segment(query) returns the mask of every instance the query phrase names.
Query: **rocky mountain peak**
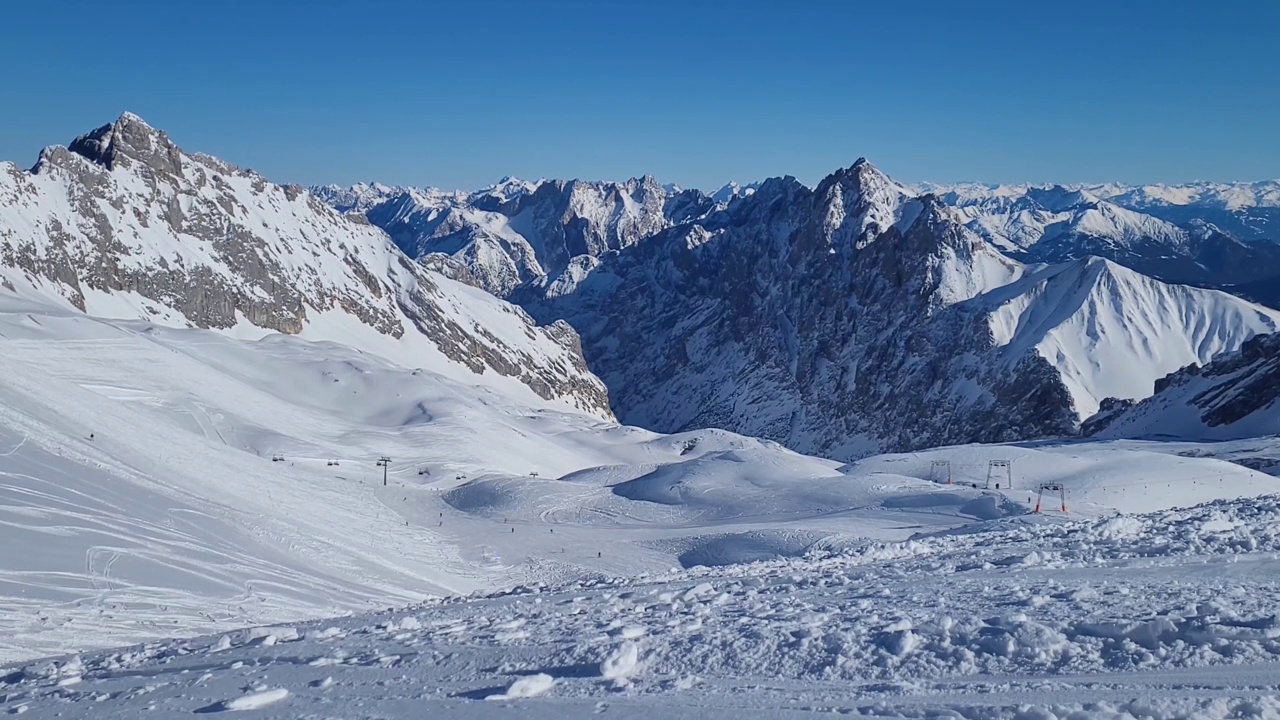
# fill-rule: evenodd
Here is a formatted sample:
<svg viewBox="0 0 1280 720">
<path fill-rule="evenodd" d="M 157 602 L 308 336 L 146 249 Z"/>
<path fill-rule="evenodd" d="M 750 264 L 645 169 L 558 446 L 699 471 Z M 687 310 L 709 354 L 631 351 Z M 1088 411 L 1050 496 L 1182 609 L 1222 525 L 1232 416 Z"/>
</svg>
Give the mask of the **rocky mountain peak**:
<svg viewBox="0 0 1280 720">
<path fill-rule="evenodd" d="M 824 207 L 823 233 L 832 245 L 848 244 L 860 248 L 883 236 L 895 227 L 901 233 L 913 222 L 919 210 L 919 202 L 908 208 L 914 196 L 906 188 L 894 182 L 864 158 L 860 158 L 852 165 L 837 171 L 820 182 L 814 193 Z"/>
<path fill-rule="evenodd" d="M 182 173 L 181 160 L 181 151 L 164 132 L 153 128 L 140 117 L 126 111 L 115 121 L 76 138 L 68 146 L 68 150 L 110 170 L 130 161 L 136 162 L 162 174 L 180 177 Z"/>
<path fill-rule="evenodd" d="M 183 153 L 167 136 L 127 113 L 118 120 L 77 138 L 69 147 L 46 148 L 32 172 L 0 171 L 0 288 L 95 315 L 254 334 L 272 331 L 323 340 L 338 338 L 412 367 L 427 361 L 467 381 L 534 395 L 608 418 L 606 390 L 586 368 L 575 335 L 567 327 L 540 328 L 524 312 L 504 302 L 436 275 L 402 255 L 383 230 L 338 212 L 299 186 L 277 184 L 206 155 Z"/>
<path fill-rule="evenodd" d="M 1051 212 L 1063 212 L 1090 207 L 1100 202 L 1099 198 L 1081 189 L 1071 189 L 1059 184 L 1046 188 L 1033 187 L 1026 191 L 1026 198 L 1034 203 L 1038 207 Z"/>
</svg>

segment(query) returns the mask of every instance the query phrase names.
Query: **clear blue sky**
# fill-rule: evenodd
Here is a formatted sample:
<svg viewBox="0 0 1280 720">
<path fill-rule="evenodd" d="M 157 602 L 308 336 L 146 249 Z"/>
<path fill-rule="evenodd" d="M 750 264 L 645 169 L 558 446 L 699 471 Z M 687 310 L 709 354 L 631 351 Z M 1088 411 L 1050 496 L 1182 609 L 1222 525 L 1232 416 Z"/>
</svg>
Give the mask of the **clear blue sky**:
<svg viewBox="0 0 1280 720">
<path fill-rule="evenodd" d="M 256 169 L 275 180 L 307 183 L 375 181 L 471 188 L 494 182 L 503 175 L 619 179 L 649 172 L 664 181 L 702 188 L 790 173 L 809 183 L 863 155 L 901 181 L 1170 181 L 1280 178 L 1280 0 L 1159 0 L 832 2 L 561 0 L 350 1 L 220 0 L 12 0 L 0 14 L 0 157 L 29 165 L 43 145 L 60 144 L 131 109 L 182 144 Z"/>
</svg>

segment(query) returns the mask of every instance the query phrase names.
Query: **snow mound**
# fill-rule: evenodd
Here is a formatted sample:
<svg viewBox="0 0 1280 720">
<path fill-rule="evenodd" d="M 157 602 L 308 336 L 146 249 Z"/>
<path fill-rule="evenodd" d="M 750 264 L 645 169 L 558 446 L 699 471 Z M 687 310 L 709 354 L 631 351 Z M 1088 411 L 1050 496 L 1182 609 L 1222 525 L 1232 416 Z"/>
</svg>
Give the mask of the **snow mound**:
<svg viewBox="0 0 1280 720">
<path fill-rule="evenodd" d="M 507 700 L 536 697 L 548 693 L 555 683 L 553 676 L 543 673 L 539 673 L 520 678 L 512 682 L 505 693 L 490 695 L 485 700 Z"/>
<path fill-rule="evenodd" d="M 222 703 L 221 709 L 227 711 L 246 711 L 262 709 L 286 699 L 289 695 L 289 690 L 281 688 L 277 688 L 253 693 Z"/>
</svg>

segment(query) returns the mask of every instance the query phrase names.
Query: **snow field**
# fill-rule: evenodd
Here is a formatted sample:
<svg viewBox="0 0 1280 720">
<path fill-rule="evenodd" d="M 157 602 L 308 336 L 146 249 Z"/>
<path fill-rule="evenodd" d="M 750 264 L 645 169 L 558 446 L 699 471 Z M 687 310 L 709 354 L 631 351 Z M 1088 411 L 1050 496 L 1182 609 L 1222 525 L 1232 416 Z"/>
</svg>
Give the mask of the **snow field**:
<svg viewBox="0 0 1280 720">
<path fill-rule="evenodd" d="M 990 530 L 866 544 L 810 557 L 626 578 L 584 579 L 561 585 L 539 584 L 488 595 L 434 600 L 403 610 L 58 658 L 0 669 L 0 710 L 24 707 L 36 717 L 79 712 L 89 702 L 99 718 L 129 717 L 147 708 L 171 715 L 274 700 L 273 717 L 391 716 L 432 711 L 467 717 L 556 717 L 606 708 L 611 714 L 730 717 L 734 713 L 903 717 L 1024 718 L 1091 717 L 1272 717 L 1278 707 L 1280 630 L 1274 611 L 1280 585 L 1280 499 L 1223 501 L 1185 510 L 1054 524 L 996 523 Z"/>
<path fill-rule="evenodd" d="M 1003 468 L 991 468 L 991 461 L 1010 461 L 1014 488 L 1001 490 L 1010 500 L 1022 503 L 1035 499 L 1041 483 L 1061 483 L 1066 489 L 1069 514 L 1141 513 L 1182 506 L 1189 506 L 1222 498 L 1247 497 L 1280 492 L 1280 481 L 1262 472 L 1212 457 L 1210 452 L 1177 454 L 1159 443 L 1113 442 L 1070 442 L 1061 441 L 998 445 L 972 445 L 933 449 L 919 452 L 876 456 L 847 466 L 844 470 L 851 475 L 879 472 L 888 472 L 945 483 L 946 466 L 934 467 L 933 462 L 949 463 L 953 483 L 985 489 L 989 472 L 993 489 L 996 482 L 1007 485 Z M 1045 493 L 1045 515 L 1057 509 L 1057 493 Z M 1188 451 L 1189 445 L 1175 450 Z"/>
<path fill-rule="evenodd" d="M 972 446 L 869 459 L 849 466 L 794 454 L 770 443 L 714 430 L 663 436 L 509 398 L 484 385 L 468 386 L 340 345 L 276 336 L 246 342 L 203 331 L 104 321 L 17 300 L 0 311 L 0 540 L 29 552 L 5 555 L 0 574 L 0 661 L 165 637 L 320 617 L 523 583 L 550 582 L 810 555 L 872 540 L 897 541 L 1002 519 L 1054 524 L 1073 517 L 1155 509 L 1275 491 L 1277 479 L 1218 460 L 1145 452 L 1130 444 Z M 1063 482 L 1071 512 L 1028 517 L 1031 497 L 1023 488 L 1041 481 Z M 1014 491 L 984 489 L 987 463 L 996 457 L 1013 460 Z M 955 486 L 937 484 L 932 462 L 951 461 Z M 392 457 L 386 487 L 375 459 Z"/>
</svg>

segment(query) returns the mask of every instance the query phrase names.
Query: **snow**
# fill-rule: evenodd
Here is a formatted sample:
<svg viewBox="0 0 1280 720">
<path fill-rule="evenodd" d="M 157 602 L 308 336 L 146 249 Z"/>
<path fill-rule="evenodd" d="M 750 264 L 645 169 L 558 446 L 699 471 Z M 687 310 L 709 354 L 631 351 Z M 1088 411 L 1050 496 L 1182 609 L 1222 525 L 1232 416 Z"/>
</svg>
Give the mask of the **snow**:
<svg viewBox="0 0 1280 720">
<path fill-rule="evenodd" d="M 1095 414 L 1101 401 L 1107 397 L 1142 398 L 1152 394 L 1154 380 L 1191 363 L 1205 363 L 1219 353 L 1235 349 L 1254 335 L 1280 330 L 1280 313 L 1218 291 L 1161 283 L 1099 257 L 1041 268 L 974 301 L 990 309 L 989 322 L 996 344 L 1004 348 L 1005 356 L 1012 364 L 1032 348 L 1060 372 L 1081 418 Z"/>
<path fill-rule="evenodd" d="M 546 693 L 554 686 L 554 677 L 544 673 L 539 673 L 516 679 L 508 688 L 505 693 L 492 695 L 485 698 L 487 700 L 506 700 L 535 697 Z"/>
<path fill-rule="evenodd" d="M 1280 709 L 1276 694 L 1280 628 L 1275 617 L 1280 507 L 1274 497 L 1216 502 L 1188 509 L 1050 523 L 999 523 L 962 533 L 932 533 L 897 542 L 874 542 L 749 565 L 671 571 L 639 577 L 597 577 L 422 604 L 301 626 L 298 638 L 270 646 L 241 639 L 223 650 L 222 636 L 174 640 L 18 664 L 0 671 L 0 709 L 47 717 L 85 714 L 111 719 L 261 708 L 270 700 L 272 717 L 561 717 L 603 712 L 620 717 L 865 716 L 896 718 L 1273 717 Z"/>
<path fill-rule="evenodd" d="M 1265 445 L 1268 437 L 1280 436 L 1280 415 L 1276 379 L 1280 369 L 1280 335 L 1260 335 L 1244 345 L 1238 352 L 1220 354 L 1207 365 L 1189 367 L 1164 379 L 1157 393 L 1112 416 L 1096 436 L 1105 438 L 1152 437 L 1188 440 L 1215 441 L 1215 449 L 1220 449 L 1224 441 L 1256 440 Z M 1275 464 L 1263 456 L 1240 458 L 1255 467 L 1270 467 Z"/>
<path fill-rule="evenodd" d="M 288 698 L 290 692 L 286 689 L 279 688 L 252 693 L 238 698 L 223 702 L 218 709 L 226 711 L 246 711 L 262 709 Z"/>
<path fill-rule="evenodd" d="M 68 287 L 6 265 L 0 300 L 0 548 L 0 714 L 108 719 L 256 711 L 268 717 L 649 717 L 844 716 L 1002 718 L 1279 716 L 1280 478 L 1276 439 L 1232 436 L 1231 442 L 1053 441 L 948 447 L 841 462 L 803 456 L 774 443 L 711 428 L 666 436 L 627 426 L 569 396 L 548 399 L 490 365 L 473 372 L 421 335 L 378 333 L 339 303 L 311 307 L 298 335 L 272 333 L 239 316 L 219 331 L 192 329 L 182 313 L 133 292 L 83 291 L 86 314 L 72 308 Z M 1276 324 L 1277 315 L 1218 293 L 1165 286 L 1096 259 L 1063 266 L 1026 268 L 981 247 L 965 259 L 963 241 L 932 260 L 942 303 L 978 312 L 1011 359 L 1035 351 L 1060 370 L 1079 407 L 1134 387 L 1189 357 L 1200 361 Z M 338 255 L 319 252 L 332 232 L 400 298 L 426 288 L 445 322 L 515 365 L 594 384 L 556 335 L 487 293 L 407 267 L 379 233 L 305 205 L 250 174 L 227 174 L 248 224 L 267 228 L 264 248 L 279 255 L 286 279 L 360 303 L 377 296 Z M 926 206 L 861 162 L 853 167 L 876 202 L 864 207 L 834 184 L 830 235 L 922 222 Z M 141 269 L 166 258 L 238 277 L 194 237 L 171 235 L 108 202 L 101 209 Z M 668 192 L 647 177 L 608 189 L 621 195 L 603 204 L 600 186 L 570 183 L 561 188 L 577 215 L 597 227 L 632 227 Z M 41 202 L 4 205 L 5 248 L 72 212 L 55 171 L 25 176 L 0 167 L 0 196 L 24 182 Z M 129 198 L 149 193 L 139 175 L 112 171 L 102 180 Z M 507 179 L 485 193 L 513 203 L 545 185 Z M 497 231 L 471 245 L 498 263 L 516 239 Z M 343 197 L 353 208 L 402 191 L 367 185 Z M 1094 199 L 1074 190 L 1041 194 L 1046 206 Z M 571 286 L 592 269 L 569 262 L 556 282 Z M 408 190 L 416 204 L 457 201 Z M 181 156 L 196 176 L 213 166 Z M 320 254 L 284 252 L 295 243 Z"/>
<path fill-rule="evenodd" d="M 624 682 L 639 669 L 639 647 L 635 642 L 625 641 L 615 650 L 606 657 L 600 666 L 600 674 L 604 679 L 619 682 Z"/>
<path fill-rule="evenodd" d="M 240 341 L 215 332 L 100 319 L 9 297 L 0 308 L 0 470 L 4 545 L 30 549 L 0 563 L 0 659 L 11 660 L 195 633 L 219 633 L 210 647 L 224 651 L 243 643 L 269 647 L 297 642 L 297 621 L 508 586 L 792 557 L 867 540 L 902 541 L 914 534 L 1027 516 L 1032 506 L 1022 484 L 1059 479 L 1067 484 L 1072 517 L 1123 510 L 1139 511 L 1275 491 L 1275 479 L 1230 463 L 1100 445 L 1048 447 L 975 446 L 876 458 L 850 466 L 798 455 L 772 443 L 712 430 L 665 436 L 547 407 L 343 346 L 278 335 Z M 998 457 L 1014 460 L 1016 488 L 986 488 L 987 462 Z M 956 486 L 937 485 L 931 462 L 950 459 Z M 384 453 L 393 459 L 385 488 L 375 460 Z"/>
<path fill-rule="evenodd" d="M 1178 455 L 1185 447 L 1170 450 L 1158 443 L 1135 443 L 1046 441 L 1008 445 L 973 445 L 942 448 L 913 453 L 876 456 L 855 463 L 845 471 L 853 475 L 882 473 L 943 482 L 943 470 L 933 463 L 946 463 L 954 486 L 976 485 L 985 489 L 991 475 L 991 485 L 1002 481 L 1003 470 L 991 466 L 992 461 L 1011 462 L 1013 489 L 1003 486 L 1005 501 L 1025 501 L 1034 496 L 1040 484 L 1055 483 L 1064 485 L 1071 515 L 1106 515 L 1116 512 L 1140 513 L 1207 502 L 1224 497 L 1253 497 L 1280 492 L 1280 480 L 1235 463 L 1218 460 L 1206 453 L 1201 456 Z M 936 502 L 935 511 L 946 511 L 943 494 L 923 495 L 914 502 Z M 1017 511 L 1006 511 L 979 519 L 997 519 L 1018 516 Z M 975 506 L 968 510 L 978 516 Z"/>
</svg>

